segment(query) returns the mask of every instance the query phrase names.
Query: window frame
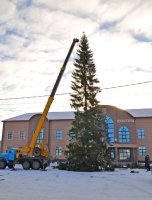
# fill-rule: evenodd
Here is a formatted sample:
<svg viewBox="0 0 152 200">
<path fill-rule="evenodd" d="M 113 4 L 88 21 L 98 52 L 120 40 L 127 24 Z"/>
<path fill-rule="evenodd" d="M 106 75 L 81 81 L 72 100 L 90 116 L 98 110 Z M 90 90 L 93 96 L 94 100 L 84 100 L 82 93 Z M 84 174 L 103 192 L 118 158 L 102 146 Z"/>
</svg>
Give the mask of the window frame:
<svg viewBox="0 0 152 200">
<path fill-rule="evenodd" d="M 147 148 L 144 146 L 139 146 L 138 149 L 138 155 L 141 157 L 145 157 L 147 154 Z"/>
<path fill-rule="evenodd" d="M 60 146 L 56 146 L 55 151 L 55 155 L 58 156 L 62 156 L 62 147 Z"/>
<path fill-rule="evenodd" d="M 56 140 L 62 140 L 63 138 L 63 131 L 58 129 L 57 129 L 55 134 Z"/>
<path fill-rule="evenodd" d="M 69 134 L 69 140 L 71 141 L 76 140 L 76 134 L 74 132 L 70 131 L 69 132 L 68 136 Z"/>
<path fill-rule="evenodd" d="M 116 155 L 116 153 L 115 148 L 108 148 L 109 157 L 113 160 L 115 159 Z"/>
<path fill-rule="evenodd" d="M 141 128 L 137 130 L 138 135 L 138 139 L 144 139 L 145 137 L 145 130 Z"/>
<path fill-rule="evenodd" d="M 130 143 L 130 135 L 129 128 L 126 126 L 121 126 L 118 131 L 118 142 L 121 143 Z"/>
<path fill-rule="evenodd" d="M 106 126 L 107 133 L 107 137 L 108 143 L 114 143 L 115 141 L 114 125 L 113 119 L 110 117 L 106 115 L 104 118 L 104 122 Z"/>
<path fill-rule="evenodd" d="M 19 136 L 20 140 L 25 140 L 25 132 L 24 131 L 20 131 Z"/>
<path fill-rule="evenodd" d="M 10 130 L 7 134 L 7 140 L 13 140 L 13 132 L 11 131 Z M 10 138 L 10 136 L 11 136 L 11 137 Z"/>
<path fill-rule="evenodd" d="M 119 161 L 130 161 L 131 159 L 131 149 L 129 148 L 119 148 L 118 151 L 118 155 Z M 128 153 L 129 156 L 127 156 Z M 121 152 L 121 151 L 122 151 L 123 152 Z M 127 153 L 127 151 L 128 151 L 128 152 Z M 121 154 L 122 153 L 122 156 Z"/>
</svg>

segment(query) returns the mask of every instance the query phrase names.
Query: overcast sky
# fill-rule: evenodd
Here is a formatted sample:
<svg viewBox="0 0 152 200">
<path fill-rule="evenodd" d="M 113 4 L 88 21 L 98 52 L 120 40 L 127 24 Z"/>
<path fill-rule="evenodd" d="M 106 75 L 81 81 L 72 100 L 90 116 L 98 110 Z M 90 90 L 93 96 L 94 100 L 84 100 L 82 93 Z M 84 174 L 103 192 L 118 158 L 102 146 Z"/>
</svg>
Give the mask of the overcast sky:
<svg viewBox="0 0 152 200">
<path fill-rule="evenodd" d="M 0 0 L 0 92 L 0 121 L 27 112 L 42 112 L 47 100 L 47 95 L 49 95 L 74 37 L 81 38 L 84 31 L 89 41 L 90 47 L 93 53 L 97 71 L 97 77 L 100 82 L 99 86 L 103 89 L 101 93 L 98 97 L 102 104 L 109 104 L 123 109 L 138 108 L 152 108 L 152 10 L 152 0 L 88 0 L 86 1 L 77 0 Z M 73 62 L 78 46 L 76 45 L 65 73 L 59 86 L 57 93 L 50 111 L 71 111 L 69 99 L 69 95 L 62 93 L 69 93 L 70 89 L 71 73 L 74 69 Z M 9 98 L 31 97 L 43 95 L 42 97 L 19 99 L 14 100 Z M 117 88 L 111 88 L 136 83 L 143 83 L 135 85 Z"/>
</svg>

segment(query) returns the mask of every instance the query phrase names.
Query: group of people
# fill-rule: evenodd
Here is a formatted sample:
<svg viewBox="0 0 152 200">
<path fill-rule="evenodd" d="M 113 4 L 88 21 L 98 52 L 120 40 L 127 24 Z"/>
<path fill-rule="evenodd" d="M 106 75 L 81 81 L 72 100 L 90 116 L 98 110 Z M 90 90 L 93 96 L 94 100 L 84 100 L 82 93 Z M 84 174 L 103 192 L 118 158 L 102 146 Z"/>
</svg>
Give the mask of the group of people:
<svg viewBox="0 0 152 200">
<path fill-rule="evenodd" d="M 147 171 L 150 171 L 150 159 L 149 155 L 146 155 L 145 158 L 145 167 Z"/>
</svg>

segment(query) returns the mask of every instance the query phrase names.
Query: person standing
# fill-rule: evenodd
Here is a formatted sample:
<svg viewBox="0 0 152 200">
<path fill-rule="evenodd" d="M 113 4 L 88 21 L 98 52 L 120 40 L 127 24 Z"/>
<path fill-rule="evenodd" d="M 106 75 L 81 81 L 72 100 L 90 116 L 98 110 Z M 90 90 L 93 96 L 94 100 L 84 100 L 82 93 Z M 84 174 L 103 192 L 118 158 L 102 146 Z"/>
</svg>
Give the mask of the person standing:
<svg viewBox="0 0 152 200">
<path fill-rule="evenodd" d="M 145 158 L 145 168 L 148 170 L 146 171 L 150 171 L 150 159 L 149 155 L 146 155 Z"/>
</svg>

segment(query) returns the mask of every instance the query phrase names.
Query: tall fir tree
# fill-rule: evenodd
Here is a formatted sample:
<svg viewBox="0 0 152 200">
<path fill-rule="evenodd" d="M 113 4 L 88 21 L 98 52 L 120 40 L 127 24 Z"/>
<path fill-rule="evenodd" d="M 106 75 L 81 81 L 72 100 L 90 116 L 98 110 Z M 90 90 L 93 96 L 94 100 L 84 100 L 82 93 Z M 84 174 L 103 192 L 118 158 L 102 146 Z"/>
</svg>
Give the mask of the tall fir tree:
<svg viewBox="0 0 152 200">
<path fill-rule="evenodd" d="M 71 87 L 73 91 L 73 94 L 71 94 L 71 106 L 77 111 L 81 110 L 82 109 L 85 111 L 96 106 L 99 103 L 95 96 L 101 91 L 99 87 L 94 85 L 100 82 L 98 80 L 95 76 L 96 76 L 96 70 L 95 65 L 93 59 L 93 54 L 89 47 L 89 42 L 84 32 L 83 35 L 80 41 L 79 48 L 77 51 L 77 57 L 75 60 L 75 64 L 74 62 L 75 69 L 72 74 L 72 78 L 73 78 Z"/>
<path fill-rule="evenodd" d="M 97 85 L 99 82 L 96 76 L 96 68 L 93 59 L 93 54 L 90 49 L 88 40 L 84 32 L 79 43 L 79 48 L 77 51 L 77 57 L 74 63 L 75 68 L 72 74 L 73 79 L 71 83 L 72 92 L 71 97 L 71 106 L 76 110 L 75 115 L 75 119 L 72 124 L 72 127 L 70 131 L 69 136 L 74 136 L 74 138 L 67 147 L 69 148 L 66 152 L 68 161 L 66 167 L 68 170 L 85 171 L 95 171 L 105 169 L 110 162 L 107 151 L 106 134 L 105 123 L 101 120 L 103 117 L 101 106 L 99 106 L 99 102 L 97 99 L 97 95 L 101 90 Z"/>
</svg>

